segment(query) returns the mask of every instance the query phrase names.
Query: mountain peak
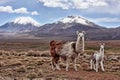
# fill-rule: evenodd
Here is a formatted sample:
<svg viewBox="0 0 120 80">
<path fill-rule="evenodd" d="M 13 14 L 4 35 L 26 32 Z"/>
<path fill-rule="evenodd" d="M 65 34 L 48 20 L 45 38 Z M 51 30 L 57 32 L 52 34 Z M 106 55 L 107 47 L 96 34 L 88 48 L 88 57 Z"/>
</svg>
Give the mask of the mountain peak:
<svg viewBox="0 0 120 80">
<path fill-rule="evenodd" d="M 32 24 L 34 26 L 35 26 L 39 27 L 40 25 L 40 23 L 39 23 L 30 17 L 19 17 L 14 20 L 12 22 L 16 24 L 23 24 L 21 25 Z"/>
<path fill-rule="evenodd" d="M 72 16 L 66 16 L 69 18 L 77 18 L 75 17 L 82 18 L 80 16 L 76 16 L 70 15 Z"/>
<path fill-rule="evenodd" d="M 78 23 L 86 25 L 88 25 L 88 21 L 85 19 L 79 16 L 69 16 L 65 18 L 64 18 L 58 22 L 67 23 L 74 23 L 72 22 L 77 23 Z"/>
</svg>

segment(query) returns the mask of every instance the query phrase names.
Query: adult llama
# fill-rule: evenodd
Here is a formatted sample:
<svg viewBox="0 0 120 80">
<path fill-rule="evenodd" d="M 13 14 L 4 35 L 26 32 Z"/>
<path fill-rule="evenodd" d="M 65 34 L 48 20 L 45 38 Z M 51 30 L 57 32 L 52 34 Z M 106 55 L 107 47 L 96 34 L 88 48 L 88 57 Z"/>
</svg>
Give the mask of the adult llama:
<svg viewBox="0 0 120 80">
<path fill-rule="evenodd" d="M 74 61 L 74 68 L 76 72 L 78 70 L 76 64 L 76 62 L 78 58 L 79 54 L 84 52 L 84 47 L 85 47 L 84 43 L 84 39 L 85 33 L 84 31 L 80 32 L 77 31 L 76 34 L 77 32 L 77 41 L 75 42 L 71 41 L 73 42 L 65 42 L 52 40 L 50 43 L 50 53 L 52 57 L 52 62 L 51 60 L 52 69 L 54 70 L 56 69 L 60 70 L 60 68 L 58 62 L 60 58 L 64 59 L 66 62 L 66 71 L 68 71 L 69 65 L 71 60 Z"/>
</svg>

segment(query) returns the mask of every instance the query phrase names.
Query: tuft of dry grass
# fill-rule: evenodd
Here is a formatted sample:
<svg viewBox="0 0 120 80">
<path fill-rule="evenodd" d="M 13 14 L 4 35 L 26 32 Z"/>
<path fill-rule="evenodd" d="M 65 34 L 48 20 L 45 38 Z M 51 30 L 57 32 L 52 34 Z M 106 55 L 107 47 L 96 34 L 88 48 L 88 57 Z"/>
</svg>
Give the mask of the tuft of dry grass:
<svg viewBox="0 0 120 80">
<path fill-rule="evenodd" d="M 37 65 L 41 65 L 45 63 L 42 61 L 37 61 L 36 63 Z"/>
<path fill-rule="evenodd" d="M 14 50 L 10 50 L 9 54 L 12 55 L 16 56 L 17 54 L 18 53 Z"/>
<path fill-rule="evenodd" d="M 27 74 L 27 78 L 29 78 L 30 80 L 34 80 L 32 79 L 37 78 L 37 74 L 34 72 Z"/>
<path fill-rule="evenodd" d="M 41 57 L 50 57 L 49 51 L 44 51 L 41 53 Z"/>
<path fill-rule="evenodd" d="M 0 50 L 0 55 L 5 56 L 16 56 L 17 54 L 18 53 L 14 50 L 7 51 L 5 50 Z"/>
<path fill-rule="evenodd" d="M 18 66 L 22 65 L 22 62 L 20 61 L 12 61 L 14 62 L 10 62 L 9 66 Z"/>
<path fill-rule="evenodd" d="M 10 52 L 9 51 L 1 50 L 0 51 L 0 55 L 5 56 L 9 56 L 10 54 Z"/>
<path fill-rule="evenodd" d="M 21 51 L 23 52 L 20 52 L 16 55 L 19 56 L 27 55 L 27 52 L 25 51 Z"/>
<path fill-rule="evenodd" d="M 44 73 L 43 75 L 43 70 L 41 69 L 39 69 L 37 73 L 38 78 L 39 77 L 43 77 Z"/>
<path fill-rule="evenodd" d="M 30 56 L 39 57 L 41 56 L 40 52 L 31 50 L 29 50 L 27 54 L 26 55 L 26 56 Z"/>
<path fill-rule="evenodd" d="M 6 66 L 5 65 L 5 63 L 4 62 L 0 62 L 0 67 Z"/>
<path fill-rule="evenodd" d="M 16 71 L 19 72 L 26 72 L 27 71 L 25 66 L 21 66 L 19 67 L 18 67 Z"/>
</svg>

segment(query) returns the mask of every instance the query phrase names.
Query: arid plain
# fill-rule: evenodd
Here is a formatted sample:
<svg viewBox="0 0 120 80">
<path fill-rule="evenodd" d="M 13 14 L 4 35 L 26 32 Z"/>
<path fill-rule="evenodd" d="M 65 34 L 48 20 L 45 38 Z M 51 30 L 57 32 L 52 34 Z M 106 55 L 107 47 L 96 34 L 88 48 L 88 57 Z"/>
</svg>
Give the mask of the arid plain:
<svg viewBox="0 0 120 80">
<path fill-rule="evenodd" d="M 72 62 L 70 65 L 70 68 L 68 72 L 65 71 L 65 61 L 60 60 L 60 66 L 62 70 L 60 71 L 52 71 L 51 66 L 51 59 L 52 59 L 49 53 L 49 43 L 50 41 L 45 40 L 47 41 L 37 39 L 33 39 L 29 40 L 28 39 L 24 40 L 16 40 L 18 39 L 12 40 L 2 40 L 1 38 L 0 43 L 0 80 L 120 80 L 120 40 L 102 41 L 86 41 L 85 44 L 85 51 L 84 55 L 81 55 L 78 60 L 77 62 L 78 72 L 74 71 Z M 94 70 L 90 70 L 89 64 L 89 60 L 92 53 L 99 50 L 99 44 L 100 42 L 104 42 L 105 44 L 105 60 L 104 62 L 105 72 L 102 72 L 100 68 L 99 71 L 97 74 Z"/>
</svg>

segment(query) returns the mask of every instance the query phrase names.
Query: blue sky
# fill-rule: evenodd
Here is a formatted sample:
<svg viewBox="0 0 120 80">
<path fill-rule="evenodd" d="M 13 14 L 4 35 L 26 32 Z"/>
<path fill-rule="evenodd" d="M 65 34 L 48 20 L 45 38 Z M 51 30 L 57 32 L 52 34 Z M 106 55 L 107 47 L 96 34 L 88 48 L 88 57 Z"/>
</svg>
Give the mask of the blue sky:
<svg viewBox="0 0 120 80">
<path fill-rule="evenodd" d="M 0 25 L 1 25 L 18 17 L 24 16 L 31 17 L 36 20 L 40 23 L 42 24 L 51 23 L 68 16 L 71 15 L 78 15 L 83 17 L 99 25 L 107 27 L 116 27 L 120 26 L 120 0 L 0 0 Z"/>
</svg>

